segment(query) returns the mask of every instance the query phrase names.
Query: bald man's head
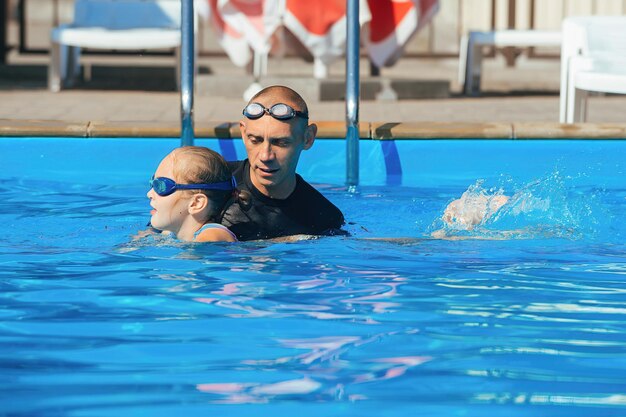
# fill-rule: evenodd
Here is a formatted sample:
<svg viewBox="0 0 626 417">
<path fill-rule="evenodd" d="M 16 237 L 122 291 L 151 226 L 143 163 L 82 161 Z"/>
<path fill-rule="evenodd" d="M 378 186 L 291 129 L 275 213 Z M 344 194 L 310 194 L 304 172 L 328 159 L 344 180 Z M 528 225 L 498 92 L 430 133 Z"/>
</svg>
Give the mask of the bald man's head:
<svg viewBox="0 0 626 417">
<path fill-rule="evenodd" d="M 308 114 L 308 108 L 303 98 L 294 90 L 288 87 L 280 85 L 275 85 L 267 87 L 260 91 L 251 98 L 249 102 L 250 103 L 262 100 L 267 104 L 272 105 L 278 103 L 284 103 L 290 105 L 296 110 L 304 112 Z"/>
<path fill-rule="evenodd" d="M 275 118 L 269 114 L 262 114 L 258 117 L 244 117 L 239 124 L 241 134 L 246 150 L 250 167 L 250 177 L 253 184 L 262 194 L 274 198 L 282 199 L 287 198 L 296 187 L 296 170 L 301 152 L 310 149 L 314 142 L 317 132 L 317 126 L 313 123 L 309 125 L 307 117 L 298 116 L 286 119 Z M 267 110 L 280 103 L 287 105 L 300 112 L 309 112 L 304 100 L 296 91 L 284 86 L 271 86 L 262 90 L 250 99 L 250 103 L 257 103 Z"/>
</svg>

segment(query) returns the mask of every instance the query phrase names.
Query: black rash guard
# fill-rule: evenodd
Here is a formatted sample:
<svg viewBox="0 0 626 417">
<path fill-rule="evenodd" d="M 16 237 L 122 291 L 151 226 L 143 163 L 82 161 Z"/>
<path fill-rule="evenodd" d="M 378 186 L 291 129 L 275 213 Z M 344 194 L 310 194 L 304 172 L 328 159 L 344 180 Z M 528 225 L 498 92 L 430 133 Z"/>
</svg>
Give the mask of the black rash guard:
<svg viewBox="0 0 626 417">
<path fill-rule="evenodd" d="M 285 199 L 273 199 L 261 193 L 251 182 L 249 160 L 228 162 L 240 190 L 247 190 L 251 195 L 251 206 L 246 210 L 242 209 L 237 202 L 232 204 L 226 211 L 222 220 L 222 224 L 228 227 L 237 237 L 240 241 L 272 238 L 299 234 L 322 235 L 345 234 L 340 228 L 344 223 L 344 217 L 340 210 L 296 173 L 296 186 L 293 192 Z"/>
</svg>

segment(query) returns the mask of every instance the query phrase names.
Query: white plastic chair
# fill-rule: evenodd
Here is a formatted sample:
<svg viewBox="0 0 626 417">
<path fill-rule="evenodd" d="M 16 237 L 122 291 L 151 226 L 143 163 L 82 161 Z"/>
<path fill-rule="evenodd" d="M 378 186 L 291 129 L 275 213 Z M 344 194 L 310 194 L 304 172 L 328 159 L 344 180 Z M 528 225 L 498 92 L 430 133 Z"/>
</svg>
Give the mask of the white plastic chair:
<svg viewBox="0 0 626 417">
<path fill-rule="evenodd" d="M 562 28 L 563 38 L 561 57 L 560 121 L 562 123 L 586 122 L 588 92 L 626 94 L 626 16 L 587 16 L 585 17 L 572 17 L 564 19 Z"/>
<path fill-rule="evenodd" d="M 51 91 L 58 92 L 64 87 L 71 85 L 80 72 L 80 48 L 116 50 L 139 50 L 176 48 L 176 80 L 179 85 L 179 63 L 181 8 L 181 0 L 76 0 L 73 23 L 54 28 L 51 33 L 51 48 L 48 75 L 48 86 Z"/>
<path fill-rule="evenodd" d="M 463 87 L 464 94 L 470 96 L 478 96 L 480 93 L 480 87 L 482 71 L 483 47 L 488 46 L 494 46 L 499 48 L 510 47 L 556 47 L 561 46 L 561 32 L 557 31 L 539 30 L 496 30 L 487 32 L 475 31 L 471 31 L 467 36 L 463 36 L 460 43 L 459 64 L 459 73 L 458 78 L 460 83 Z"/>
</svg>

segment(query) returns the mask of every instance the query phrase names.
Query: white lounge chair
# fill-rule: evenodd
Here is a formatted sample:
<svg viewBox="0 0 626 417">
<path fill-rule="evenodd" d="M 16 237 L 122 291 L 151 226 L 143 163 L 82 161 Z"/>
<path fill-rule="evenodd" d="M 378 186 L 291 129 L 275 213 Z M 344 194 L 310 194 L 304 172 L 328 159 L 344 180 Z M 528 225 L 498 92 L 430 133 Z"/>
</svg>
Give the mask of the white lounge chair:
<svg viewBox="0 0 626 417">
<path fill-rule="evenodd" d="M 479 95 L 482 69 L 482 50 L 484 46 L 507 47 L 540 47 L 561 46 L 561 32 L 557 31 L 535 30 L 498 30 L 486 32 L 473 31 L 462 38 L 460 46 L 459 65 L 459 83 L 464 86 L 464 94 L 471 96 L 475 96 Z"/>
<path fill-rule="evenodd" d="M 626 16 L 587 16 L 566 18 L 563 22 L 563 40 L 561 56 L 560 123 L 586 122 L 588 92 L 593 92 L 626 94 Z"/>
<path fill-rule="evenodd" d="M 79 73 L 80 65 L 80 48 L 116 50 L 139 50 L 176 48 L 176 79 L 179 84 L 179 52 L 181 40 L 180 30 L 181 14 L 181 0 L 76 0 L 73 23 L 54 28 L 51 33 L 51 47 L 48 80 L 49 90 L 56 92 L 71 84 Z"/>
</svg>

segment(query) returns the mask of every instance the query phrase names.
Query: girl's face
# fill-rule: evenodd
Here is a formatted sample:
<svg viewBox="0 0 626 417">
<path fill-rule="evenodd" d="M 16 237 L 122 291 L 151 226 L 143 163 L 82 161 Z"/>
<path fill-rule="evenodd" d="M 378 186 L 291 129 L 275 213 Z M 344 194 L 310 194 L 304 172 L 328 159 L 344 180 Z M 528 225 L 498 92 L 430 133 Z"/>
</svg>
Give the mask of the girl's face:
<svg viewBox="0 0 626 417">
<path fill-rule="evenodd" d="M 171 231 L 176 234 L 178 233 L 189 213 L 188 208 L 188 202 L 189 198 L 185 198 L 182 192 L 177 191 L 167 196 L 160 196 L 152 188 L 148 191 L 147 196 L 150 200 L 150 204 L 153 209 L 151 212 L 151 224 L 155 229 Z M 155 177 L 166 177 L 178 181 L 174 177 L 172 157 L 168 156 L 160 164 L 154 174 Z"/>
</svg>

